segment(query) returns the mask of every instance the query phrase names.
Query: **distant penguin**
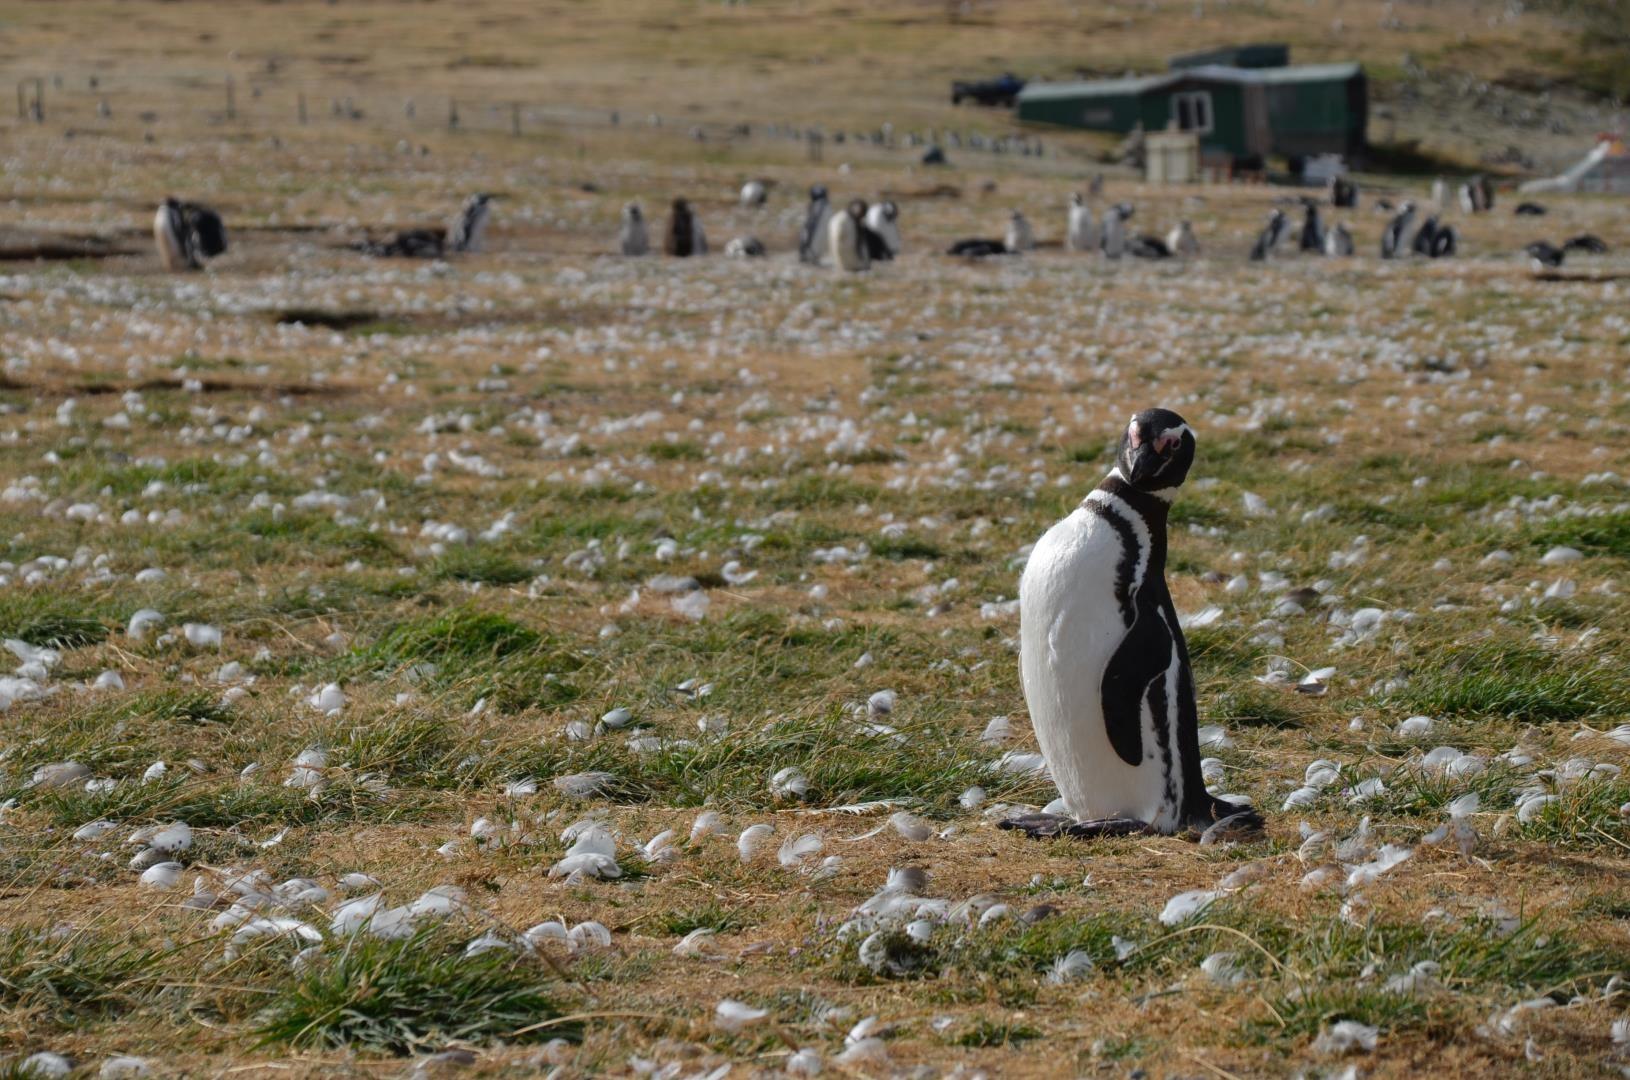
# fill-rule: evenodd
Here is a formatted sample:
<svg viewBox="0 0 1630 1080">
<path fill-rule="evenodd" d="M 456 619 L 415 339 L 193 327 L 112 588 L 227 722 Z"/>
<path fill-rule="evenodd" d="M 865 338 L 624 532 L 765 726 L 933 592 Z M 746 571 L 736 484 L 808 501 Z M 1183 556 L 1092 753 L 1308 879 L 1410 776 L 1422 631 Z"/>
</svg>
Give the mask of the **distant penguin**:
<svg viewBox="0 0 1630 1080">
<path fill-rule="evenodd" d="M 182 202 L 181 206 L 183 217 L 191 242 L 194 258 L 200 261 L 217 257 L 227 251 L 227 236 L 223 221 L 218 213 L 210 207 L 195 202 Z"/>
<path fill-rule="evenodd" d="M 623 209 L 619 243 L 621 254 L 625 256 L 643 256 L 648 254 L 650 249 L 646 223 L 638 202 L 628 202 Z"/>
<path fill-rule="evenodd" d="M 1518 216 L 1542 216 L 1548 212 L 1546 207 L 1540 204 L 1525 201 L 1517 205 L 1514 209 L 1514 214 Z"/>
<path fill-rule="evenodd" d="M 1386 259 L 1396 258 L 1407 253 L 1405 245 L 1405 236 L 1415 214 L 1414 202 L 1406 201 L 1384 230 L 1381 241 L 1381 258 Z"/>
<path fill-rule="evenodd" d="M 1085 198 L 1079 193 L 1072 193 L 1068 210 L 1065 246 L 1068 251 L 1085 252 L 1092 250 L 1096 245 L 1096 237 L 1092 212 Z"/>
<path fill-rule="evenodd" d="M 1480 209 L 1485 212 L 1492 211 L 1495 204 L 1495 194 L 1492 182 L 1485 176 L 1479 176 L 1476 181 L 1479 197 Z"/>
<path fill-rule="evenodd" d="M 869 265 L 869 259 L 861 238 L 861 217 L 864 212 L 864 204 L 860 202 L 858 212 L 855 202 L 848 207 L 832 215 L 828 225 L 829 257 L 831 264 L 840 271 L 855 272 L 866 270 Z"/>
<path fill-rule="evenodd" d="M 1359 195 L 1356 183 L 1345 177 L 1337 176 L 1331 178 L 1329 186 L 1329 194 L 1332 207 L 1340 209 L 1351 209 L 1357 207 Z"/>
<path fill-rule="evenodd" d="M 747 259 L 764 257 L 766 253 L 765 245 L 754 236 L 732 238 L 727 244 L 724 250 L 725 256 L 733 258 L 743 258 Z"/>
<path fill-rule="evenodd" d="M 1163 239 L 1147 234 L 1134 235 L 1127 243 L 1127 252 L 1134 257 L 1153 260 L 1171 258 L 1173 253 L 1171 249 Z"/>
<path fill-rule="evenodd" d="M 954 242 L 946 253 L 951 256 L 973 258 L 978 258 L 1006 254 L 1006 249 L 1003 241 L 994 239 L 972 238 Z"/>
<path fill-rule="evenodd" d="M 682 198 L 675 198 L 672 204 L 668 226 L 664 241 L 664 254 L 676 257 L 688 257 L 704 255 L 707 251 L 706 241 L 700 223 L 686 200 Z"/>
<path fill-rule="evenodd" d="M 825 260 L 829 247 L 829 223 L 832 213 L 826 187 L 818 184 L 811 187 L 809 203 L 799 239 L 799 261 L 811 264 L 820 264 Z"/>
<path fill-rule="evenodd" d="M 1198 256 L 1200 252 L 1199 244 L 1190 222 L 1183 219 L 1168 235 L 1166 242 L 1171 251 L 1179 257 L 1189 258 Z"/>
<path fill-rule="evenodd" d="M 1440 176 L 1434 179 L 1431 190 L 1431 201 L 1434 207 L 1441 212 L 1449 208 L 1449 187 L 1443 177 Z"/>
<path fill-rule="evenodd" d="M 1456 254 L 1458 239 L 1456 231 L 1451 225 L 1440 225 L 1434 233 L 1431 246 L 1428 254 L 1433 259 L 1451 257 Z"/>
<path fill-rule="evenodd" d="M 1568 239 L 1562 246 L 1562 251 L 1571 252 L 1577 251 L 1595 255 L 1607 254 L 1609 248 L 1600 238 L 1592 234 L 1581 234 Z"/>
<path fill-rule="evenodd" d="M 1035 243 L 1032 228 L 1020 210 L 1013 210 L 1004 237 L 1004 248 L 1011 253 L 1021 253 L 1033 250 Z"/>
<path fill-rule="evenodd" d="M 886 247 L 888 259 L 898 256 L 902 250 L 902 241 L 898 226 L 898 205 L 890 200 L 884 200 L 871 206 L 867 211 L 864 220 L 865 227 L 878 237 Z"/>
<path fill-rule="evenodd" d="M 1321 223 L 1317 204 L 1309 198 L 1305 205 L 1304 222 L 1300 233 L 1299 248 L 1301 252 L 1317 254 L 1322 252 L 1324 244 L 1323 228 Z"/>
<path fill-rule="evenodd" d="M 1534 271 L 1540 273 L 1555 271 L 1562 267 L 1567 252 L 1546 242 L 1539 241 L 1527 245 L 1524 250 L 1530 257 Z"/>
<path fill-rule="evenodd" d="M 1415 254 L 1430 257 L 1433 253 L 1436 237 L 1439 230 L 1439 218 L 1435 215 L 1430 215 L 1425 220 L 1415 235 L 1410 248 Z"/>
<path fill-rule="evenodd" d="M 1123 202 L 1108 208 L 1103 214 L 1100 245 L 1103 255 L 1110 259 L 1119 259 L 1125 254 L 1127 241 L 1125 224 L 1132 214 L 1132 205 Z"/>
<path fill-rule="evenodd" d="M 763 182 L 755 179 L 747 181 L 741 188 L 739 197 L 740 205 L 744 207 L 759 207 L 765 205 L 767 198 L 767 187 Z"/>
<path fill-rule="evenodd" d="M 1344 224 L 1337 222 L 1326 231 L 1324 253 L 1328 257 L 1343 257 L 1352 256 L 1355 251 L 1355 245 L 1351 234 Z"/>
<path fill-rule="evenodd" d="M 1477 212 L 1477 193 L 1472 184 L 1468 182 L 1460 185 L 1458 189 L 1458 199 L 1460 208 L 1464 213 L 1472 214 Z"/>
<path fill-rule="evenodd" d="M 1249 255 L 1250 261 L 1263 261 L 1272 255 L 1289 230 L 1288 218 L 1280 209 L 1273 209 L 1268 221 L 1258 235 Z"/>
<path fill-rule="evenodd" d="M 199 266 L 191 247 L 190 231 L 187 227 L 180 202 L 173 197 L 166 197 L 158 208 L 154 219 L 153 230 L 155 242 L 160 259 L 165 269 L 174 272 L 195 269 Z"/>
<path fill-rule="evenodd" d="M 999 823 L 1035 837 L 1064 836 L 1079 838 L 1186 831 L 1260 831 L 1263 821 L 1252 808 L 1219 800 L 1207 791 L 1201 768 L 1195 683 L 1181 625 L 1166 582 L 1169 505 L 1195 461 L 1196 436 L 1180 416 L 1165 409 L 1148 409 L 1133 416 L 1121 439 L 1115 466 L 1079 506 L 1042 536 L 1028 556 L 1019 587 L 1021 682 L 1033 730 L 1069 816 L 1032 814 Z"/>
<path fill-rule="evenodd" d="M 1100 198 L 1103 192 L 1105 179 L 1103 173 L 1096 173 L 1089 183 L 1088 190 L 1088 199 L 1095 199 Z"/>
<path fill-rule="evenodd" d="M 489 194 L 479 193 L 467 200 L 458 216 L 449 228 L 446 247 L 452 252 L 478 252 L 482 249 L 491 211 Z"/>
</svg>

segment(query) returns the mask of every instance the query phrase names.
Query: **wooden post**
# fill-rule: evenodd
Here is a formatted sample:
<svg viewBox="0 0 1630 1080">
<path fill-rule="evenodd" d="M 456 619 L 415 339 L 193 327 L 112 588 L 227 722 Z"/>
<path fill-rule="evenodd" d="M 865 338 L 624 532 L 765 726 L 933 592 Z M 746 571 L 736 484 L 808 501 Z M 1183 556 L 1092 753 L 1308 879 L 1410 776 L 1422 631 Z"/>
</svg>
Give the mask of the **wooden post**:
<svg viewBox="0 0 1630 1080">
<path fill-rule="evenodd" d="M 519 137 L 522 133 L 521 122 L 521 109 L 519 103 L 512 103 L 511 113 L 512 127 L 512 135 Z"/>
<path fill-rule="evenodd" d="M 302 125 L 307 124 L 308 120 L 307 103 L 305 94 L 302 92 L 298 94 L 298 122 Z"/>
<path fill-rule="evenodd" d="M 235 97 L 235 80 L 233 75 L 228 74 L 225 81 L 226 103 L 226 118 L 231 120 L 236 118 Z"/>
</svg>

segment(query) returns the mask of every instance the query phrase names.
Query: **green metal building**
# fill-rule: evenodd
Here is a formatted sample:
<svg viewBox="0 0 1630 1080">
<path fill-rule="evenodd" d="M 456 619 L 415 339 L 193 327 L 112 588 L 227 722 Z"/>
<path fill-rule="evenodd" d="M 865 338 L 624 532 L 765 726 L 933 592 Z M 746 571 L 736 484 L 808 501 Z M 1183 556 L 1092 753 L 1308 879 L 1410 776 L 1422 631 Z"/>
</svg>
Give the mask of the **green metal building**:
<svg viewBox="0 0 1630 1080">
<path fill-rule="evenodd" d="M 1298 157 L 1332 152 L 1353 160 L 1363 157 L 1367 119 L 1367 81 L 1358 63 L 1259 68 L 1203 65 L 1152 76 L 1080 82 L 1030 82 L 1018 97 L 1017 113 L 1019 121 L 1126 133 L 1141 125 L 1145 132 L 1171 128 L 1199 133 L 1202 156 L 1209 161 L 1250 162 L 1273 156 Z"/>
</svg>

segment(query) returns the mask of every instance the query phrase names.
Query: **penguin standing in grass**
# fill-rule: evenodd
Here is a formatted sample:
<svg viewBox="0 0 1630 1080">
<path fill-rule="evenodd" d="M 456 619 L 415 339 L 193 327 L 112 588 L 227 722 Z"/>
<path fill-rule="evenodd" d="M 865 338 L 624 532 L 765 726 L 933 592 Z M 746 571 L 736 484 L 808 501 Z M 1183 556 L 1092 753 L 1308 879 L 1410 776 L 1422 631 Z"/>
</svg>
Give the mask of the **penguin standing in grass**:
<svg viewBox="0 0 1630 1080">
<path fill-rule="evenodd" d="M 827 188 L 818 184 L 810 188 L 810 198 L 805 220 L 800 232 L 799 245 L 799 257 L 801 262 L 819 265 L 829 247 L 829 222 L 832 214 Z"/>
<path fill-rule="evenodd" d="M 1010 253 L 1021 253 L 1033 250 L 1035 244 L 1033 231 L 1028 221 L 1020 211 L 1014 209 L 1011 213 L 1004 240 L 1004 247 Z"/>
<path fill-rule="evenodd" d="M 1253 810 L 1217 799 L 1206 790 L 1200 767 L 1195 686 L 1184 639 L 1165 579 L 1169 506 L 1195 459 L 1195 434 L 1177 413 L 1156 408 L 1133 415 L 1122 437 L 1115 467 L 1071 515 L 1052 527 L 1034 546 L 1020 582 L 1020 662 L 1024 693 L 1037 740 L 1070 816 L 1027 815 L 1001 823 L 1036 837 L 1064 835 L 1082 838 L 1111 835 L 1261 829 L 1263 819 Z"/>
<path fill-rule="evenodd" d="M 155 215 L 154 224 L 155 243 L 162 263 L 167 270 L 178 271 L 201 269 L 205 260 L 221 255 L 227 250 L 226 231 L 220 215 L 212 209 L 199 203 L 179 201 L 173 197 L 166 197 Z"/>
<path fill-rule="evenodd" d="M 1066 248 L 1073 252 L 1085 252 L 1093 249 L 1097 240 L 1091 209 L 1082 195 L 1078 192 L 1072 194 L 1068 211 L 1066 237 Z"/>
<path fill-rule="evenodd" d="M 1384 231 L 1381 242 L 1381 259 L 1392 259 L 1407 254 L 1408 249 L 1405 244 L 1405 236 L 1415 214 L 1414 202 L 1406 201 L 1397 214 L 1393 217 Z"/>
<path fill-rule="evenodd" d="M 448 230 L 447 246 L 450 251 L 464 253 L 474 253 L 483 250 L 486 230 L 491 216 L 491 195 L 479 193 L 467 200 Z"/>
<path fill-rule="evenodd" d="M 886 199 L 869 207 L 866 212 L 863 224 L 885 247 L 887 254 L 873 257 L 891 259 L 899 255 L 902 249 L 901 236 L 898 225 L 898 205 L 891 200 Z"/>
<path fill-rule="evenodd" d="M 636 202 L 629 202 L 623 207 L 621 227 L 619 237 L 619 247 L 622 255 L 634 257 L 647 255 L 650 249 L 647 229 L 640 205 Z"/>
</svg>

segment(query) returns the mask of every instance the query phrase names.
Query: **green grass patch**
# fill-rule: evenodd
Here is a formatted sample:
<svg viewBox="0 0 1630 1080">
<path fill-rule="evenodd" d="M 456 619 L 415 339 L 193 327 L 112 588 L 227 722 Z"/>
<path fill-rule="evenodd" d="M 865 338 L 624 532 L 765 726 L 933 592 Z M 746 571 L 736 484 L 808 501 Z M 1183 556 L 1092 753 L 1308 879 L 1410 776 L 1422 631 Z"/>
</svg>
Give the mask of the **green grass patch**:
<svg viewBox="0 0 1630 1080">
<path fill-rule="evenodd" d="M 522 1029 L 564 1016 L 557 991 L 538 958 L 496 949 L 469 957 L 446 930 L 427 929 L 406 940 L 386 941 L 365 935 L 330 944 L 329 949 L 276 989 L 276 995 L 258 1018 L 257 1033 L 263 1045 L 281 1045 L 299 1049 L 347 1049 L 403 1055 L 455 1042 L 532 1041 L 581 1035 L 573 1022 L 522 1033 Z"/>
</svg>

